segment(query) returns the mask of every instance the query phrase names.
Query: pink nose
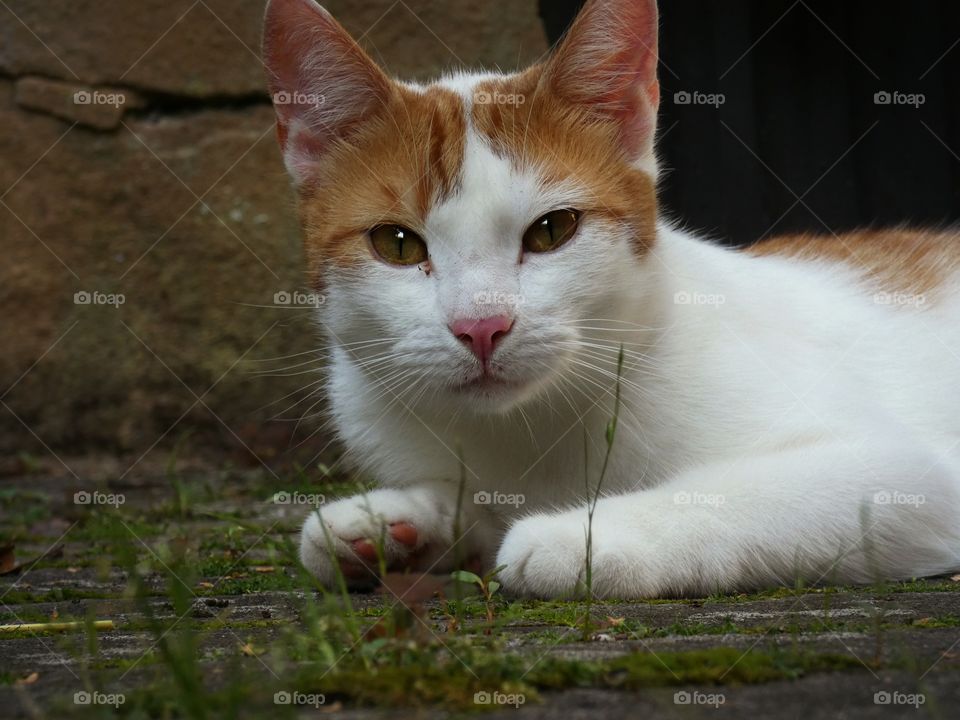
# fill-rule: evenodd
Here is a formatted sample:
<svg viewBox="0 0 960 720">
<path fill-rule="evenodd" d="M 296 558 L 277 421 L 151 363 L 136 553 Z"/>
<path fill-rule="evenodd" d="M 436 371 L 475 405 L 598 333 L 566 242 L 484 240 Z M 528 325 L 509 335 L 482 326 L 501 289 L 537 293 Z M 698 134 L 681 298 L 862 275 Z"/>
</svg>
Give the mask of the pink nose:
<svg viewBox="0 0 960 720">
<path fill-rule="evenodd" d="M 453 321 L 449 326 L 455 337 L 469 347 L 482 364 L 487 365 L 497 343 L 511 331 L 513 319 L 503 315 L 479 319 L 461 319 Z"/>
</svg>

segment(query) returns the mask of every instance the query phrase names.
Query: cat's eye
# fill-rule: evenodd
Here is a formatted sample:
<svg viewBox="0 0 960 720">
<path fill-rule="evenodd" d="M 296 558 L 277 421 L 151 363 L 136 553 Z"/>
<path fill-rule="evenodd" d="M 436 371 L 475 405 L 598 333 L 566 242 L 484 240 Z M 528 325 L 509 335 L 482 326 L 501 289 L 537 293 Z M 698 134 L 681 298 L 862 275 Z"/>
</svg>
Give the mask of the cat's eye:
<svg viewBox="0 0 960 720">
<path fill-rule="evenodd" d="M 523 246 L 525 251 L 535 253 L 543 253 L 557 249 L 573 237 L 579 225 L 580 215 L 576 210 L 564 209 L 551 212 L 541 217 L 528 228 L 523 237 Z"/>
<path fill-rule="evenodd" d="M 372 229 L 369 233 L 370 242 L 374 252 L 381 259 L 389 264 L 403 266 L 416 265 L 428 261 L 428 252 L 426 244 L 417 234 L 407 228 L 397 225 L 382 225 Z"/>
</svg>

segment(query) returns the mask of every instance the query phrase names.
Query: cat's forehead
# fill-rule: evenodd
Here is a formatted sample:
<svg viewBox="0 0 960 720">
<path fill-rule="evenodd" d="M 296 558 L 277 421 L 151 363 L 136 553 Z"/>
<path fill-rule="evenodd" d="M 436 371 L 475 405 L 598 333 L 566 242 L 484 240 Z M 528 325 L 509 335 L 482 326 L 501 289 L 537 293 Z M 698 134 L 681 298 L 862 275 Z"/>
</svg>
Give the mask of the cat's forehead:
<svg viewBox="0 0 960 720">
<path fill-rule="evenodd" d="M 456 71 L 447 74 L 429 83 L 421 83 L 410 81 L 401 81 L 401 85 L 415 92 L 425 93 L 431 88 L 443 88 L 452 92 L 462 98 L 468 106 L 472 105 L 474 96 L 479 86 L 484 83 L 510 81 L 511 76 L 493 72 L 476 72 Z"/>
<path fill-rule="evenodd" d="M 506 76 L 494 73 L 452 74 L 430 84 L 396 83 L 394 94 L 384 111 L 365 121 L 355 137 L 329 154 L 322 177 L 302 207 L 309 259 L 316 270 L 327 261 L 352 266 L 364 260 L 366 250 L 353 239 L 377 224 L 400 224 L 437 239 L 438 235 L 466 241 L 473 231 L 476 245 L 498 237 L 513 243 L 520 226 L 534 221 L 537 214 L 568 205 L 629 221 L 642 211 L 644 225 L 652 223 L 652 177 L 625 164 L 610 125 L 586 121 L 580 112 L 539 87 L 540 69 L 535 67 L 523 73 Z"/>
<path fill-rule="evenodd" d="M 479 122 L 478 106 L 485 104 L 491 96 L 485 89 L 492 83 L 505 84 L 515 82 L 511 77 L 496 73 L 479 73 L 460 72 L 447 75 L 429 84 L 403 83 L 404 87 L 422 97 L 428 97 L 433 93 L 442 93 L 444 97 L 452 98 L 462 121 L 454 131 L 463 135 L 454 143 L 449 144 L 447 150 L 458 154 L 451 163 L 457 170 L 450 188 L 439 188 L 428 211 L 430 215 L 442 214 L 443 208 L 456 207 L 462 212 L 478 215 L 486 208 L 474 206 L 489 206 L 491 201 L 522 183 L 529 192 L 532 179 L 517 162 L 517 156 L 495 147 L 484 123 Z M 528 118 L 517 117 L 514 122 L 526 122 Z"/>
<path fill-rule="evenodd" d="M 484 257 L 493 254 L 503 254 L 505 260 L 518 253 L 515 240 L 533 218 L 562 203 L 564 187 L 544 185 L 536 168 L 517 164 L 512 157 L 495 153 L 487 138 L 468 122 L 460 171 L 455 190 L 436 199 L 423 221 L 426 233 L 434 242 L 431 252 L 436 255 L 446 255 L 448 250 L 464 259 Z"/>
</svg>

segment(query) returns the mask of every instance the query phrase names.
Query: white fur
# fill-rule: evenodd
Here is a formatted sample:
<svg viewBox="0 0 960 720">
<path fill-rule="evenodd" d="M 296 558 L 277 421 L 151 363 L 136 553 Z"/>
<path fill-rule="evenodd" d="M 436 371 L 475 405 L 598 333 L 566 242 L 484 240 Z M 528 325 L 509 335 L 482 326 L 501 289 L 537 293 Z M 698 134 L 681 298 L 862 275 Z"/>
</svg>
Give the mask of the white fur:
<svg viewBox="0 0 960 720">
<path fill-rule="evenodd" d="M 588 489 L 596 486 L 603 465 L 621 344 L 625 352 L 617 430 L 593 525 L 593 592 L 599 596 L 637 597 L 713 591 L 807 581 L 855 582 L 941 573 L 960 565 L 960 277 L 919 306 L 879 304 L 868 281 L 841 265 L 749 255 L 722 248 L 660 223 L 653 251 L 641 260 L 631 249 L 627 230 L 596 214 L 585 213 L 578 235 L 558 252 L 520 257 L 520 238 L 532 221 L 549 210 L 588 204 L 590 188 L 545 185 L 533 167 L 520 171 L 470 130 L 459 191 L 431 211 L 425 223 L 432 273 L 370 261 L 362 270 L 331 272 L 319 319 L 333 352 L 328 387 L 335 426 L 354 464 L 386 488 L 323 508 L 336 556 L 351 557 L 350 540 L 376 534 L 379 522 L 408 522 L 419 528 L 419 546 L 430 548 L 434 571 L 452 568 L 454 557 L 480 554 L 489 565 L 504 564 L 503 586 L 517 595 L 561 596 L 575 591 L 584 578 Z M 456 389 L 479 372 L 477 361 L 446 327 L 452 319 L 503 314 L 515 316 L 515 326 L 494 353 L 493 370 L 513 385 L 494 391 Z M 306 566 L 328 583 L 333 576 L 321 520 L 314 514 L 304 526 L 301 555 Z M 451 549 L 460 475 L 465 478 L 461 548 Z M 461 75 L 443 82 L 469 100 L 480 77 Z M 484 504 L 485 493 L 500 493 L 517 504 Z M 388 545 L 388 560 L 403 560 L 405 548 Z M 652 153 L 636 161 L 655 172 Z"/>
</svg>

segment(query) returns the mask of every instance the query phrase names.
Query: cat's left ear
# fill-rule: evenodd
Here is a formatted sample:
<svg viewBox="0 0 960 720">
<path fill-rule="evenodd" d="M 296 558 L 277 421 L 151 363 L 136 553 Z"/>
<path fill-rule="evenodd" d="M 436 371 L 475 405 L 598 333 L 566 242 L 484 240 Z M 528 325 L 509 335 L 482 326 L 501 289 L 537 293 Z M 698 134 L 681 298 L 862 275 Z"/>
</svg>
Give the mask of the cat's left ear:
<svg viewBox="0 0 960 720">
<path fill-rule="evenodd" d="M 658 55 L 658 16 L 656 0 L 589 0 L 545 66 L 544 77 L 550 91 L 598 116 L 615 120 L 619 125 L 625 151 L 634 160 L 652 156 L 660 89 L 657 77 Z"/>
<path fill-rule="evenodd" d="M 301 184 L 314 176 L 318 165 L 334 144 L 347 139 L 363 122 L 384 109 L 394 85 L 374 62 L 327 11 L 312 0 L 270 0 L 266 11 L 263 36 L 263 56 L 268 75 L 268 83 L 277 117 L 277 132 L 287 168 L 296 183 Z"/>
</svg>

